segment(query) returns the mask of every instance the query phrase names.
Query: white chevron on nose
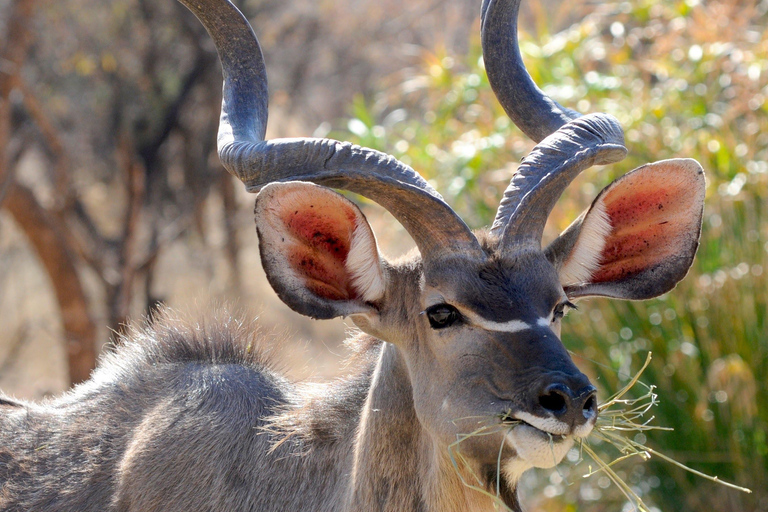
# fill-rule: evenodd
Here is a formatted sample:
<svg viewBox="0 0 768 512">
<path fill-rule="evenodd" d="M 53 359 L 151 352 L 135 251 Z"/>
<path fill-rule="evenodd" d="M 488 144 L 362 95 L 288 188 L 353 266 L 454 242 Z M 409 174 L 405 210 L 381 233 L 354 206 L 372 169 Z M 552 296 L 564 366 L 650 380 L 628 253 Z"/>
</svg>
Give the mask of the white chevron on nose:
<svg viewBox="0 0 768 512">
<path fill-rule="evenodd" d="M 488 320 L 481 317 L 477 317 L 472 320 L 476 325 L 484 329 L 491 331 L 513 333 L 523 331 L 531 328 L 531 325 L 521 320 L 516 319 L 505 322 L 497 322 Z"/>
</svg>

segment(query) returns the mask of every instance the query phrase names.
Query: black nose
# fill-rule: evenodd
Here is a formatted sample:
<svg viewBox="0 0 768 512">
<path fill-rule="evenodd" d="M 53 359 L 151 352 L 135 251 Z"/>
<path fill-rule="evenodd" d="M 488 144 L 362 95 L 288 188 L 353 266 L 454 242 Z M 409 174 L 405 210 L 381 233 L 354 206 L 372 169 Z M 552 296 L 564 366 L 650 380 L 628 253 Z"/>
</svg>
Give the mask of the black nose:
<svg viewBox="0 0 768 512">
<path fill-rule="evenodd" d="M 575 393 L 568 385 L 561 383 L 547 385 L 539 395 L 539 404 L 546 411 L 563 421 L 574 427 L 584 424 L 597 417 L 597 408 L 596 389 L 591 384 L 580 388 Z"/>
</svg>

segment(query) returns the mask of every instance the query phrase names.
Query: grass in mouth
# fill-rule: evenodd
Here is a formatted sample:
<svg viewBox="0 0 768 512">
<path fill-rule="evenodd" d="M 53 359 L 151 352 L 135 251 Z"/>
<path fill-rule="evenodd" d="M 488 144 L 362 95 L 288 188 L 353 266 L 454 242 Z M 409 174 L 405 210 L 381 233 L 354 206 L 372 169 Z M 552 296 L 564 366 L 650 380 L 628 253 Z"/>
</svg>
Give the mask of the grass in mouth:
<svg viewBox="0 0 768 512">
<path fill-rule="evenodd" d="M 634 456 L 646 461 L 654 456 L 700 477 L 736 490 L 748 493 L 752 491 L 691 468 L 631 438 L 635 434 L 653 430 L 672 431 L 673 429 L 651 424 L 655 416 L 646 417 L 658 402 L 658 397 L 654 391 L 655 387 L 644 384 L 638 380 L 651 361 L 650 351 L 643 366 L 626 386 L 598 406 L 599 415 L 595 427 L 587 438 L 577 440 L 582 456 L 586 454 L 595 464 L 594 469 L 590 463 L 586 478 L 601 472 L 612 481 L 634 507 L 636 512 L 651 512 L 640 497 L 612 468 L 617 464 Z M 480 418 L 479 427 L 471 433 L 457 435 L 457 440 L 447 447 L 454 468 L 464 485 L 491 498 L 501 512 L 512 512 L 501 499 L 501 456 L 506 436 L 502 438 L 497 460 L 495 489 L 488 490 L 480 477 L 474 473 L 469 462 L 462 454 L 460 448 L 461 443 L 473 437 L 492 435 L 509 431 L 523 422 L 510 416 L 511 411 L 500 415 L 501 424 L 491 422 L 497 418 Z M 620 454 L 607 463 L 589 444 L 589 440 L 598 440 L 616 448 Z M 645 386 L 647 392 L 636 398 L 628 398 L 627 393 L 637 385 Z M 554 454 L 553 440 L 550 434 L 550 445 Z"/>
<path fill-rule="evenodd" d="M 472 432 L 465 434 L 459 434 L 454 442 L 448 446 L 448 451 L 451 462 L 456 473 L 459 477 L 463 485 L 490 498 L 496 506 L 497 510 L 505 512 L 514 512 L 503 501 L 501 497 L 501 457 L 505 441 L 504 436 L 498 450 L 495 489 L 489 491 L 484 482 L 474 471 L 472 466 L 460 451 L 460 444 L 470 438 L 481 436 L 494 435 L 500 432 L 511 430 L 519 421 L 511 420 L 516 423 L 511 425 L 506 423 L 498 424 L 482 425 Z M 484 416 L 479 423 L 490 420 Z"/>
</svg>

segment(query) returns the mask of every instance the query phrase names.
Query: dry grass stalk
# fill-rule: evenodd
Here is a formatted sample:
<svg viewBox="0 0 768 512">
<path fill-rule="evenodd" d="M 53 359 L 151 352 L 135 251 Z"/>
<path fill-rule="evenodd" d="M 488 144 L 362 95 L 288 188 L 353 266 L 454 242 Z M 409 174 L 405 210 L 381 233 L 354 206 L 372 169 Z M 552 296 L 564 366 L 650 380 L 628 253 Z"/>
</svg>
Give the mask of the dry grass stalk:
<svg viewBox="0 0 768 512">
<path fill-rule="evenodd" d="M 670 431 L 674 429 L 649 424 L 655 417 L 645 418 L 646 414 L 658 403 L 658 397 L 654 391 L 656 387 L 643 384 L 638 380 L 651 361 L 652 355 L 650 351 L 642 367 L 626 386 L 598 407 L 599 416 L 595 427 L 589 437 L 580 443 L 581 450 L 591 458 L 597 466 L 596 470 L 591 470 L 583 477 L 588 477 L 601 471 L 616 485 L 639 512 L 651 512 L 634 490 L 611 468 L 617 463 L 636 456 L 648 461 L 653 455 L 698 476 L 743 492 L 752 493 L 749 489 L 729 483 L 691 468 L 641 443 L 629 438 L 630 433 L 636 434 L 652 430 Z M 615 447 L 622 454 L 607 464 L 589 445 L 589 438 L 605 442 Z M 646 393 L 637 398 L 625 398 L 627 392 L 639 383 L 647 389 Z"/>
<path fill-rule="evenodd" d="M 618 392 L 598 406 L 599 415 L 596 425 L 589 437 L 580 441 L 580 450 L 589 456 L 596 465 L 594 470 L 590 464 L 588 473 L 582 476 L 586 478 L 601 472 L 612 481 L 634 507 L 636 512 L 652 512 L 642 499 L 614 470 L 613 466 L 629 458 L 638 457 L 646 461 L 655 456 L 698 476 L 733 489 L 748 493 L 752 491 L 691 468 L 643 444 L 629 438 L 630 435 L 653 430 L 672 431 L 673 429 L 651 424 L 655 416 L 644 418 L 658 402 L 658 396 L 654 391 L 656 387 L 643 384 L 639 379 L 651 361 L 652 355 L 650 351 L 644 364 L 632 379 Z M 505 430 L 509 431 L 522 421 L 510 418 L 509 413 L 501 414 L 502 424 L 482 424 L 491 418 L 480 418 L 478 422 L 479 427 L 472 432 L 458 436 L 456 441 L 449 446 L 449 454 L 454 467 L 464 485 L 489 497 L 494 501 L 499 511 L 512 512 L 502 501 L 500 488 L 501 458 L 504 440 L 500 446 L 497 464 L 497 477 L 495 493 L 485 488 L 482 481 L 473 471 L 460 450 L 461 442 L 476 436 L 493 435 Z M 610 462 L 605 462 L 589 444 L 590 438 L 616 447 L 620 454 Z M 637 398 L 626 398 L 627 393 L 639 383 L 647 389 L 646 393 Z M 468 482 L 461 469 L 463 465 L 473 480 Z"/>
</svg>

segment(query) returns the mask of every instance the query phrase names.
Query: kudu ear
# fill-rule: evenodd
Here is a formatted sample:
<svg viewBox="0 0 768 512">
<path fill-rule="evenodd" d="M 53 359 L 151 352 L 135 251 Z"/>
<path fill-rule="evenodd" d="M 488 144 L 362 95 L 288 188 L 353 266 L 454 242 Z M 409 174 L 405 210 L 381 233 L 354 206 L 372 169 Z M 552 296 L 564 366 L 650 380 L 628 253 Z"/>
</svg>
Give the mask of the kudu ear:
<svg viewBox="0 0 768 512">
<path fill-rule="evenodd" d="M 339 194 L 325 187 L 303 182 L 288 182 L 266 185 L 256 199 L 255 214 L 262 264 L 271 285 L 283 302 L 297 312 L 311 317 L 324 319 L 374 311 L 371 304 L 384 297 L 385 279 L 375 238 L 367 221 L 358 207 Z"/>
<path fill-rule="evenodd" d="M 688 159 L 672 159 L 645 165 L 619 178 L 603 189 L 590 207 L 546 249 L 547 257 L 557 268 L 563 288 L 569 297 L 600 296 L 637 300 L 655 297 L 672 289 L 687 273 L 697 249 L 701 227 L 705 190 L 704 172 L 696 161 Z"/>
</svg>

